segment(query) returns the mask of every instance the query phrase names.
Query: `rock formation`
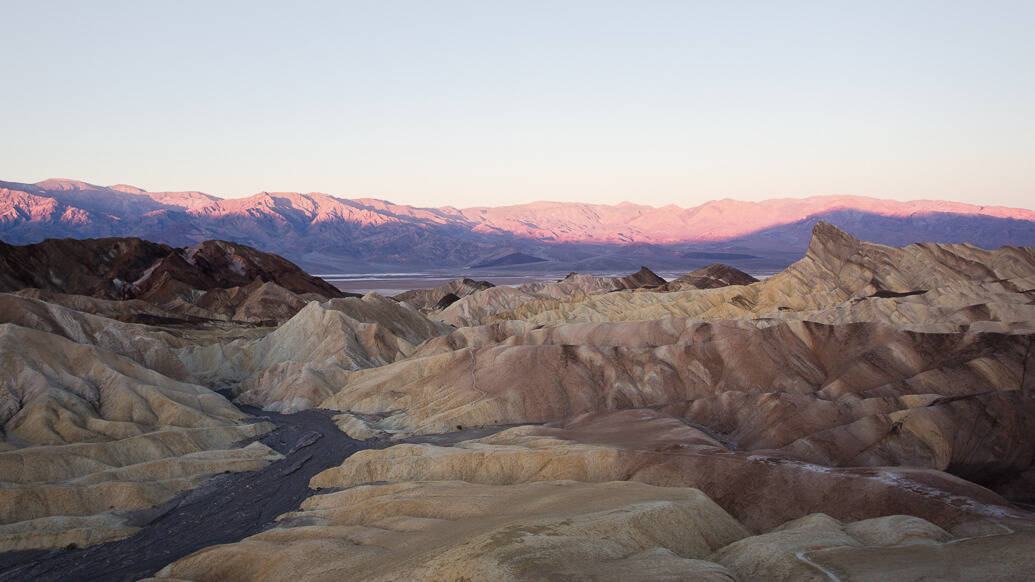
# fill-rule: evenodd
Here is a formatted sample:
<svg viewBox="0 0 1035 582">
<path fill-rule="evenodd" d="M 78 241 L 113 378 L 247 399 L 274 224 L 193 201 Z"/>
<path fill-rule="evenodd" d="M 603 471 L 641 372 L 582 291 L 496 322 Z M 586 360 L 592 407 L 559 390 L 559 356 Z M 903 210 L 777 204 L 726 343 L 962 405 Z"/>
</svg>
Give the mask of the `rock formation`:
<svg viewBox="0 0 1035 582">
<path fill-rule="evenodd" d="M 826 466 L 908 465 L 948 470 L 990 487 L 1019 478 L 1031 467 L 1034 450 L 1022 435 L 1033 434 L 1035 409 L 1027 392 L 1035 381 L 1024 372 L 1031 362 L 1030 335 L 970 334 L 917 334 L 875 324 L 835 326 L 798 322 L 758 328 L 752 323 L 693 323 L 681 319 L 639 323 L 567 325 L 511 336 L 500 344 L 481 347 L 469 343 L 455 351 L 426 352 L 393 364 L 349 374 L 338 392 L 323 402 L 322 407 L 363 414 L 386 413 L 382 426 L 420 433 L 446 432 L 453 427 L 552 421 L 592 411 L 654 407 L 719 433 L 736 450 L 781 450 L 795 458 Z"/>
<path fill-rule="evenodd" d="M 940 477 L 937 473 L 873 473 L 826 471 L 737 455 L 705 464 L 689 461 L 696 453 L 716 447 L 715 441 L 684 424 L 625 418 L 612 425 L 596 417 L 558 428 L 523 427 L 453 448 L 408 444 L 354 455 L 341 467 L 316 476 L 311 485 L 346 489 L 309 498 L 299 511 L 282 516 L 275 528 L 233 544 L 206 549 L 171 564 L 157 574 L 156 579 L 205 580 L 233 577 L 270 581 L 286 576 L 313 580 L 328 573 L 363 580 L 568 579 L 823 580 L 825 565 L 852 577 L 895 577 L 918 571 L 949 577 L 960 571 L 1009 579 L 1035 563 L 1027 549 L 1035 539 L 1033 522 L 980 489 Z M 685 486 L 696 479 L 725 497 L 719 503 L 701 490 Z M 956 508 L 928 495 L 936 492 L 973 503 Z M 902 508 L 929 515 L 930 519 L 892 513 Z M 1002 560 L 978 568 L 991 550 Z M 816 512 L 824 506 L 844 518 Z M 313 551 L 321 551 L 320 562 L 310 559 Z M 894 479 L 915 483 L 904 489 Z"/>
<path fill-rule="evenodd" d="M 341 296 L 341 292 L 327 282 L 307 274 L 295 265 L 279 256 L 262 252 L 250 247 L 220 240 L 210 240 L 177 252 L 171 253 L 152 265 L 133 282 L 133 296 L 158 302 L 170 299 L 169 282 L 174 281 L 193 289 L 203 290 L 244 286 L 257 281 L 272 282 L 289 291 L 300 295 L 315 294 L 329 298 Z"/>
<path fill-rule="evenodd" d="M 182 348 L 179 353 L 181 359 L 196 376 L 211 384 L 224 385 L 237 383 L 237 402 L 283 412 L 292 412 L 313 407 L 336 392 L 352 370 L 381 366 L 405 358 L 423 341 L 445 333 L 445 326 L 430 321 L 411 306 L 372 293 L 362 298 L 335 299 L 324 303 L 312 302 L 277 329 L 257 340 L 240 339 L 227 343 L 220 342 Z"/>
<path fill-rule="evenodd" d="M 522 285 L 519 289 L 537 298 L 564 298 L 581 295 L 592 295 L 614 291 L 656 287 L 663 285 L 667 282 L 646 267 L 641 267 L 639 271 L 630 275 L 622 277 L 595 277 L 590 275 L 571 273 L 562 280 L 552 283 L 533 283 Z"/>
<path fill-rule="evenodd" d="M 485 289 L 495 287 L 492 283 L 485 281 L 477 281 L 466 278 L 461 278 L 431 289 L 420 289 L 408 291 L 392 296 L 396 300 L 409 303 L 421 311 L 426 313 L 437 310 L 443 309 L 463 297 Z"/>
<path fill-rule="evenodd" d="M 86 240 L 52 239 L 36 244 L 13 246 L 0 241 L 0 291 L 9 292 L 27 288 L 36 288 L 72 294 L 86 295 L 109 299 L 126 299 L 126 287 L 138 279 L 153 265 L 174 251 L 170 247 L 135 238 Z"/>
<path fill-rule="evenodd" d="M 757 282 L 756 278 L 732 266 L 721 264 L 713 264 L 682 276 L 669 282 L 664 286 L 665 290 L 674 291 L 686 289 L 711 289 L 735 285 L 746 285 Z"/>
<path fill-rule="evenodd" d="M 478 321 L 490 319 L 496 312 L 511 309 L 538 300 L 567 300 L 617 291 L 641 289 L 661 289 L 667 282 L 644 266 L 638 272 L 622 277 L 599 277 L 585 274 L 571 273 L 561 280 L 550 283 L 528 283 L 515 288 L 502 288 L 486 293 L 470 293 L 445 307 L 436 317 L 442 321 L 457 326 L 466 326 Z"/>
<path fill-rule="evenodd" d="M 0 450 L 0 507 L 0 548 L 7 550 L 95 543 L 132 534 L 136 530 L 115 513 L 127 510 L 148 508 L 196 485 L 212 473 L 255 469 L 278 455 L 259 443 L 237 449 L 232 444 L 269 430 L 268 425 L 250 423 L 244 415 L 221 396 L 201 386 L 178 381 L 117 354 L 91 344 L 95 340 L 125 349 L 131 342 L 104 337 L 125 332 L 116 328 L 94 336 L 85 328 L 79 343 L 53 333 L 7 323 L 0 325 L 0 368 L 4 373 L 0 398 L 0 424 L 4 430 Z M 173 374 L 181 372 L 160 346 L 135 354 L 159 368 L 166 362 Z"/>
<path fill-rule="evenodd" d="M 160 313 L 138 303 L 121 305 L 115 311 L 128 315 L 128 307 L 141 306 L 135 312 L 147 318 L 232 320 L 273 324 L 287 320 L 309 301 L 346 296 L 332 285 L 307 273 L 283 258 L 242 245 L 221 241 L 207 241 L 185 249 L 176 249 L 142 240 L 113 238 L 79 241 L 49 239 L 41 243 L 17 247 L 0 242 L 0 291 L 31 293 L 57 303 L 75 302 L 76 307 L 104 314 L 109 310 L 95 302 L 88 308 L 87 301 L 64 296 L 86 296 L 106 300 L 137 300 L 160 308 Z"/>
<path fill-rule="evenodd" d="M 765 280 L 748 285 L 701 290 L 562 298 L 536 298 L 524 301 L 494 301 L 492 297 L 475 294 L 443 311 L 443 321 L 473 325 L 507 319 L 520 319 L 540 324 L 585 321 L 627 321 L 679 317 L 714 320 L 743 318 L 802 319 L 830 322 L 872 321 L 937 326 L 942 330 L 955 331 L 976 321 L 1001 322 L 1000 330 L 1032 320 L 1030 289 L 1035 288 L 1035 250 L 1030 247 L 1005 247 L 989 251 L 966 245 L 916 244 L 898 248 L 861 241 L 827 223 L 818 224 L 806 255 L 785 270 Z"/>
<path fill-rule="evenodd" d="M 329 298 L 322 287 L 285 265 L 217 241 L 182 250 L 154 247 L 157 257 L 131 280 L 132 300 L 85 290 L 106 288 L 100 275 L 83 287 L 65 288 L 44 270 L 56 257 L 36 248 L 22 259 L 34 287 L 0 295 L 0 477 L 0 549 L 60 548 L 131 536 L 141 526 L 126 512 L 154 507 L 224 471 L 258 470 L 282 456 L 254 439 L 272 427 L 237 408 L 319 416 L 326 432 L 299 435 L 298 448 L 340 430 L 372 447 L 297 474 L 315 455 L 296 450 L 266 469 L 310 483 L 298 507 L 216 545 L 168 556 L 164 568 L 137 574 L 177 580 L 424 580 L 643 579 L 647 580 L 1022 579 L 1033 569 L 1035 473 L 1035 249 L 923 243 L 899 248 L 866 242 L 821 222 L 803 258 L 762 282 L 725 265 L 713 265 L 668 283 L 645 268 L 629 277 L 569 276 L 556 282 L 502 288 L 467 280 L 395 297 Z M 93 272 L 131 274 L 117 253 L 151 246 L 139 241 L 115 244 L 113 257 L 91 259 Z M 187 197 L 193 212 L 217 212 L 210 200 Z M 293 217 L 287 204 L 272 195 L 269 208 Z M 59 551 L 9 561 L 80 556 Z"/>
</svg>

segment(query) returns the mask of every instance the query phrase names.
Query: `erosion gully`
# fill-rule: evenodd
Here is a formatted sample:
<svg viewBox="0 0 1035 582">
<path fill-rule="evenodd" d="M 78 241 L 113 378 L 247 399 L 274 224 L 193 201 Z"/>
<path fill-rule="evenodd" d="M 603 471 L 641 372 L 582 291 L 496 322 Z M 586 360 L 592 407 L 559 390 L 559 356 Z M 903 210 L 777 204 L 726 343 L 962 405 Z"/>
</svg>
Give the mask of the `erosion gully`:
<svg viewBox="0 0 1035 582">
<path fill-rule="evenodd" d="M 278 414 L 242 405 L 241 410 L 259 419 L 270 421 L 277 428 L 256 439 L 282 454 L 284 458 L 255 471 L 219 475 L 157 507 L 129 513 L 128 522 L 142 528 L 132 537 L 79 549 L 33 550 L 0 553 L 0 581 L 61 581 L 80 580 L 129 581 L 151 576 L 167 564 L 207 546 L 235 542 L 266 529 L 278 515 L 298 508 L 301 502 L 316 492 L 308 488 L 309 480 L 320 471 L 340 464 L 358 450 L 387 446 L 385 441 L 360 441 L 350 438 L 335 427 L 331 411 L 309 410 L 292 414 Z"/>
</svg>

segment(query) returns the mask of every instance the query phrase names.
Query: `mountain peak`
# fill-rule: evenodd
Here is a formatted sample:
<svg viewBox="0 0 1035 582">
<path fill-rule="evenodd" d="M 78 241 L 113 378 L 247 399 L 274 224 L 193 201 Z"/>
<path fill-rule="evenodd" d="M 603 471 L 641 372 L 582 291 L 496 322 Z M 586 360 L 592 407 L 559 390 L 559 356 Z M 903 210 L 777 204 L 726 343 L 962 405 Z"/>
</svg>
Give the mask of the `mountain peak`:
<svg viewBox="0 0 1035 582">
<path fill-rule="evenodd" d="M 132 194 L 139 194 L 137 195 L 147 194 L 146 190 L 131 185 L 123 184 L 117 184 L 115 185 L 109 186 L 109 189 L 125 193 Z"/>
<path fill-rule="evenodd" d="M 646 266 L 641 266 L 637 272 L 619 279 L 623 286 L 629 288 L 652 287 L 660 286 L 665 284 L 667 281 L 656 274 Z"/>
<path fill-rule="evenodd" d="M 100 190 L 101 187 L 81 181 L 77 180 L 61 178 L 51 178 L 34 184 L 46 190 Z"/>
<path fill-rule="evenodd" d="M 820 220 L 814 226 L 812 230 L 813 241 L 818 241 L 822 243 L 829 241 L 845 241 L 854 244 L 858 244 L 860 240 L 847 232 L 826 221 Z"/>
<path fill-rule="evenodd" d="M 857 253 L 863 245 L 862 241 L 845 231 L 825 221 L 818 221 L 812 230 L 812 236 L 805 257 L 810 257 L 822 263 L 831 265 Z"/>
</svg>

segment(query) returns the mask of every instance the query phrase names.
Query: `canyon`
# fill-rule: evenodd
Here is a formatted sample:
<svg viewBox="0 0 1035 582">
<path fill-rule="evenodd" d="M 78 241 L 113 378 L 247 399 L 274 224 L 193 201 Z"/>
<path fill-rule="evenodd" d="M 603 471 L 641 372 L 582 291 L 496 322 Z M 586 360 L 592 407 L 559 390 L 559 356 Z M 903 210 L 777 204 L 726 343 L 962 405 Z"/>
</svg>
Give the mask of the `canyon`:
<svg viewBox="0 0 1035 582">
<path fill-rule="evenodd" d="M 90 575 L 129 580 L 601 580 L 752 580 L 1019 579 L 1035 566 L 1035 350 L 1035 248 L 927 242 L 895 246 L 866 241 L 828 222 L 816 221 L 800 258 L 762 281 L 728 264 L 711 264 L 669 281 L 638 265 L 625 276 L 569 275 L 553 282 L 498 287 L 472 278 L 393 296 L 347 296 L 284 258 L 237 243 L 201 240 L 179 247 L 138 239 L 110 238 L 76 241 L 83 258 L 63 240 L 0 246 L 0 367 L 4 389 L 0 395 L 0 579 L 57 580 Z M 122 187 L 121 193 L 198 212 L 223 202 L 195 193 L 153 196 Z M 485 220 L 518 239 L 522 212 L 494 214 Z M 987 208 L 981 219 L 1028 220 Z"/>
</svg>

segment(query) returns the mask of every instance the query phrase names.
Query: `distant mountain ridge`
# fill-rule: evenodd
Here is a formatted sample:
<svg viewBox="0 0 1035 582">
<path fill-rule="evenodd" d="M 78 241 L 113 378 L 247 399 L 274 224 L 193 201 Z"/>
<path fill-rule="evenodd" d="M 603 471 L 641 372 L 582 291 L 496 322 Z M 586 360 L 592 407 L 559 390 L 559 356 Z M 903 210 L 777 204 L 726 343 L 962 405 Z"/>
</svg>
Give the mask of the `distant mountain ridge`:
<svg viewBox="0 0 1035 582">
<path fill-rule="evenodd" d="M 508 255 L 539 257 L 535 270 L 584 270 L 633 268 L 647 262 L 659 268 L 697 268 L 718 260 L 746 267 L 783 267 L 806 247 L 812 226 L 821 219 L 877 242 L 897 245 L 920 240 L 936 242 L 967 242 L 984 247 L 1035 245 L 1035 211 L 997 206 L 981 206 L 945 201 L 894 201 L 852 196 L 826 196 L 746 202 L 722 199 L 687 209 L 672 205 L 659 208 L 629 203 L 614 205 L 548 202 L 496 207 L 456 208 L 418 208 L 370 198 L 346 199 L 319 193 L 261 193 L 245 198 L 225 199 L 200 192 L 149 192 L 129 185 L 99 186 L 75 180 L 53 179 L 33 184 L 0 181 L 0 239 L 11 244 L 28 244 L 51 238 L 134 236 L 183 248 L 208 239 L 230 240 L 284 256 L 308 269 L 363 270 L 374 268 L 461 268 L 485 263 L 506 268 Z"/>
</svg>

